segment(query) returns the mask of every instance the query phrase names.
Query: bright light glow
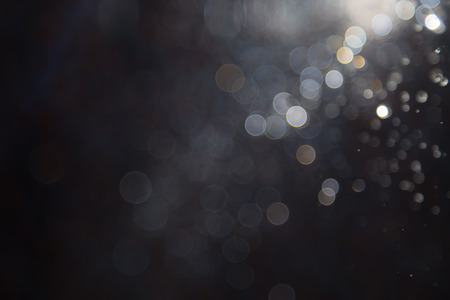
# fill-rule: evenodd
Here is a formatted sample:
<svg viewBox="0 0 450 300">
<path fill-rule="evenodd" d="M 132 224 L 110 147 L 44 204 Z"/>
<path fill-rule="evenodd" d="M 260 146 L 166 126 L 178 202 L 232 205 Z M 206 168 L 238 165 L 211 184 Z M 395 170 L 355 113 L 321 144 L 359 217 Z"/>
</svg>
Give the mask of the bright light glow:
<svg viewBox="0 0 450 300">
<path fill-rule="evenodd" d="M 441 24 L 441 22 L 439 18 L 434 14 L 429 14 L 425 19 L 425 23 L 426 27 L 430 30 L 436 30 Z"/>
<path fill-rule="evenodd" d="M 302 107 L 298 106 L 292 106 L 287 112 L 286 117 L 287 121 L 291 126 L 295 127 L 299 127 L 304 126 L 307 120 L 307 112 Z"/>
<path fill-rule="evenodd" d="M 413 3 L 409 1 L 401 0 L 403 1 L 398 2 L 396 6 L 396 13 L 399 18 L 403 20 L 407 20 L 411 19 L 414 15 L 415 11 L 415 8 Z"/>
<path fill-rule="evenodd" d="M 379 118 L 384 119 L 389 118 L 391 114 L 390 110 L 387 106 L 382 104 L 378 106 L 376 112 Z"/>
<path fill-rule="evenodd" d="M 350 63 L 353 59 L 353 52 L 350 48 L 346 47 L 342 47 L 337 51 L 336 56 L 338 61 L 342 64 L 346 64 Z"/>
<path fill-rule="evenodd" d="M 379 14 L 375 16 L 374 16 L 371 22 L 371 26 L 374 32 L 379 35 L 387 35 L 392 29 L 392 21 L 390 17 L 384 14 Z"/>
<path fill-rule="evenodd" d="M 336 89 L 340 87 L 343 83 L 343 77 L 341 73 L 339 71 L 335 70 L 331 70 L 326 74 L 325 81 L 327 85 L 328 86 L 333 89 Z"/>
<path fill-rule="evenodd" d="M 384 14 L 392 19 L 395 15 L 395 10 L 396 0 L 344 0 L 347 15 L 351 21 L 352 24 L 358 26 L 362 28 L 367 32 L 371 27 L 371 20 L 378 14 Z"/>
<path fill-rule="evenodd" d="M 366 34 L 364 30 L 360 27 L 356 26 L 349 27 L 345 34 L 345 38 L 346 44 L 352 48 L 356 49 L 361 47 L 365 44 L 367 37 L 366 39 Z"/>
<path fill-rule="evenodd" d="M 248 133 L 253 136 L 258 136 L 262 134 L 263 134 L 266 129 L 266 123 L 265 119 L 261 116 L 257 114 L 254 114 L 249 116 L 246 120 L 245 124 L 245 128 Z"/>
</svg>

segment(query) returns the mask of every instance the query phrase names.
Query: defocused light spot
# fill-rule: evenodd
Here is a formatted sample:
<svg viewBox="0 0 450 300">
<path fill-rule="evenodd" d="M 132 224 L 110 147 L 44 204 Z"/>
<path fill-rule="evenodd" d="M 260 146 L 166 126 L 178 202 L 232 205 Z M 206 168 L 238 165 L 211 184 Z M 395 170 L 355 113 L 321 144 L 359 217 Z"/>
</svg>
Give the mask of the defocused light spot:
<svg viewBox="0 0 450 300">
<path fill-rule="evenodd" d="M 401 0 L 403 1 L 399 1 L 396 6 L 396 13 L 399 18 L 403 20 L 407 20 L 411 19 L 414 15 L 415 11 L 415 7 L 413 3 L 409 1 Z"/>
<path fill-rule="evenodd" d="M 226 92 L 230 93 L 235 92 L 242 88 L 245 82 L 245 74 L 239 66 L 232 64 L 224 64 L 216 71 L 215 78 L 216 83 L 219 88 Z"/>
<path fill-rule="evenodd" d="M 266 129 L 266 120 L 261 116 L 257 114 L 254 114 L 249 116 L 246 120 L 245 124 L 245 128 L 248 133 L 253 136 L 258 136 L 264 133 Z"/>
<path fill-rule="evenodd" d="M 308 145 L 303 145 L 299 147 L 296 152 L 296 157 L 299 162 L 305 165 L 309 165 L 309 164 L 313 163 L 316 157 L 316 153 L 314 148 L 312 146 Z"/>
<path fill-rule="evenodd" d="M 372 29 L 376 34 L 381 35 L 387 35 L 392 29 L 392 21 L 390 17 L 384 14 L 379 14 L 375 16 L 374 16 L 371 22 L 371 25 Z"/>
<path fill-rule="evenodd" d="M 289 64 L 292 69 L 293 70 L 297 73 L 299 74 L 301 73 L 303 69 L 302 67 L 305 61 L 307 49 L 304 47 L 297 47 L 290 52 L 289 57 Z"/>
<path fill-rule="evenodd" d="M 310 65 L 316 67 L 320 69 L 323 69 L 329 66 L 332 60 L 332 56 L 330 50 L 326 44 L 319 43 L 311 45 L 308 49 L 307 54 L 307 59 Z"/>
<path fill-rule="evenodd" d="M 269 300 L 295 300 L 295 292 L 291 286 L 287 284 L 278 284 L 273 287 L 272 288 L 269 293 Z"/>
<path fill-rule="evenodd" d="M 286 132 L 286 125 L 285 120 L 280 117 L 276 115 L 271 115 L 273 116 L 268 117 L 266 121 L 267 126 L 266 131 L 266 136 L 272 139 L 279 139 L 283 137 Z"/>
<path fill-rule="evenodd" d="M 300 81 L 303 82 L 309 80 L 311 80 L 315 82 L 318 86 L 316 89 L 322 85 L 323 81 L 323 76 L 322 72 L 318 69 L 314 67 L 307 67 L 309 68 L 305 68 L 301 73 L 300 77 Z"/>
<path fill-rule="evenodd" d="M 336 197 L 333 190 L 330 188 L 325 188 L 320 191 L 318 197 L 320 203 L 325 206 L 328 206 L 334 203 Z"/>
<path fill-rule="evenodd" d="M 231 265 L 227 272 L 227 282 L 234 288 L 240 290 L 244 289 L 250 286 L 254 278 L 254 272 L 252 268 L 248 265 L 244 263 L 242 264 L 235 264 Z"/>
<path fill-rule="evenodd" d="M 285 223 L 288 220 L 289 216 L 289 210 L 287 206 L 284 203 L 280 202 L 275 202 L 277 203 L 273 203 L 268 207 L 267 212 L 267 217 L 268 221 L 274 225 L 281 225 Z"/>
<path fill-rule="evenodd" d="M 438 4 L 439 6 L 440 0 L 420 0 L 420 2 L 424 5 L 429 6 L 427 7 L 433 8 L 437 6 Z"/>
<path fill-rule="evenodd" d="M 339 184 L 336 180 L 332 178 L 329 178 L 325 180 L 324 181 L 322 184 L 322 190 L 324 190 L 324 193 L 325 193 L 331 196 L 331 195 L 335 195 L 338 193 L 339 189 Z M 331 193 L 329 190 L 325 190 L 326 188 L 331 189 Z"/>
<path fill-rule="evenodd" d="M 331 119 L 338 117 L 340 113 L 340 107 L 334 103 L 330 103 L 326 105 L 324 111 L 326 116 Z"/>
<path fill-rule="evenodd" d="M 356 26 L 352 26 L 346 31 L 345 36 L 345 41 L 348 46 L 355 49 L 363 47 L 366 41 L 366 34 L 364 30 L 360 27 Z"/>
<path fill-rule="evenodd" d="M 387 106 L 382 104 L 377 107 L 376 112 L 379 118 L 384 119 L 389 118 L 391 114 L 390 110 Z"/>
<path fill-rule="evenodd" d="M 411 170 L 416 173 L 421 171 L 422 169 L 422 167 L 420 161 L 416 160 L 413 160 L 410 165 Z"/>
<path fill-rule="evenodd" d="M 399 182 L 399 188 L 404 191 L 413 191 L 415 187 L 414 183 L 410 181 L 404 180 Z"/>
<path fill-rule="evenodd" d="M 302 80 L 300 87 L 300 91 L 303 97 L 304 97 L 308 99 L 312 99 L 318 96 L 320 91 L 320 84 L 315 81 L 316 80 L 311 79 L 307 79 L 303 81 Z"/>
<path fill-rule="evenodd" d="M 353 53 L 351 49 L 347 47 L 342 47 L 337 51 L 336 56 L 338 61 L 343 64 L 347 64 L 351 62 L 353 59 Z"/>
<path fill-rule="evenodd" d="M 116 268 L 123 274 L 129 276 L 133 276 L 138 275 L 145 271 L 148 266 L 149 262 L 149 257 L 148 252 L 143 245 L 136 241 L 128 240 L 118 243 L 115 247 L 113 253 L 113 261 Z"/>
<path fill-rule="evenodd" d="M 237 215 L 240 222 L 243 226 L 250 227 L 254 227 L 258 226 L 262 218 L 262 212 L 260 208 L 255 204 L 251 203 L 245 203 L 239 210 Z"/>
<path fill-rule="evenodd" d="M 353 64 L 355 68 L 360 69 L 364 67 L 365 65 L 365 61 L 364 57 L 363 57 L 359 55 L 358 55 L 353 58 Z"/>
<path fill-rule="evenodd" d="M 376 118 L 375 118 L 370 121 L 370 127 L 375 131 L 380 130 L 382 125 L 380 120 Z"/>
<path fill-rule="evenodd" d="M 247 257 L 250 251 L 249 246 L 246 240 L 240 237 L 231 237 L 225 241 L 222 248 L 222 252 L 224 256 L 229 262 L 234 263 L 239 263 L 244 261 Z"/>
<path fill-rule="evenodd" d="M 343 77 L 341 73 L 339 71 L 335 70 L 331 70 L 326 74 L 325 81 L 327 85 L 331 88 L 335 89 L 340 87 L 342 85 L 343 81 Z"/>
<path fill-rule="evenodd" d="M 226 211 L 222 211 L 218 213 L 209 213 L 206 218 L 204 224 L 206 231 L 212 236 L 218 238 L 222 238 L 230 234 L 233 228 L 234 220 L 232 216 Z"/>
<path fill-rule="evenodd" d="M 224 208 L 228 200 L 228 194 L 225 189 L 221 186 L 217 185 L 210 185 L 205 187 L 202 192 L 200 197 L 203 208 L 206 210 L 217 212 Z"/>
<path fill-rule="evenodd" d="M 429 76 L 430 80 L 434 83 L 440 83 L 444 78 L 442 70 L 438 68 L 434 68 L 429 72 Z"/>
<path fill-rule="evenodd" d="M 365 89 L 363 93 L 363 95 L 366 99 L 370 99 L 372 98 L 374 94 L 372 90 L 370 89 Z"/>
<path fill-rule="evenodd" d="M 428 95 L 426 91 L 421 90 L 416 93 L 416 101 L 419 103 L 425 103 L 427 101 L 428 97 Z"/>
<path fill-rule="evenodd" d="M 441 22 L 439 18 L 434 14 L 429 14 L 425 19 L 425 23 L 426 27 L 430 30 L 436 30 L 441 24 Z"/>
<path fill-rule="evenodd" d="M 277 94 L 274 98 L 273 102 L 273 106 L 276 112 L 282 115 L 286 115 L 288 109 L 294 105 L 295 101 L 291 94 L 284 92 Z"/>
<path fill-rule="evenodd" d="M 335 35 L 331 35 L 327 40 L 327 44 L 330 49 L 332 53 L 336 53 L 341 46 L 342 46 L 344 41 L 343 40 L 341 36 Z"/>
<path fill-rule="evenodd" d="M 291 126 L 295 127 L 299 127 L 304 126 L 307 120 L 307 113 L 302 107 L 298 106 L 292 106 L 287 112 L 286 117 L 287 121 Z"/>
<path fill-rule="evenodd" d="M 165 201 L 160 198 L 152 197 L 142 204 L 139 204 L 133 207 L 133 218 L 136 225 L 146 230 L 150 231 L 154 231 L 162 228 L 166 223 L 168 219 L 168 207 Z"/>
<path fill-rule="evenodd" d="M 122 198 L 126 201 L 133 204 L 138 204 L 143 202 L 147 200 L 150 195 L 152 188 L 151 182 L 148 177 L 144 174 L 140 172 L 136 171 L 131 171 L 133 172 L 129 172 L 123 176 L 120 182 L 119 188 Z"/>
<path fill-rule="evenodd" d="M 435 205 L 433 207 L 432 205 L 431 212 L 433 215 L 439 215 L 441 210 L 439 206 Z"/>
<path fill-rule="evenodd" d="M 415 193 L 413 197 L 413 200 L 418 203 L 422 203 L 424 200 L 424 195 L 421 193 Z"/>
<path fill-rule="evenodd" d="M 415 25 L 420 29 L 415 31 L 419 31 L 423 29 L 423 26 L 426 26 L 425 21 L 426 17 L 433 11 L 428 6 L 424 5 L 421 5 L 416 9 L 415 14 L 415 18 L 418 24 Z"/>
<path fill-rule="evenodd" d="M 366 187 L 365 181 L 362 179 L 357 179 L 353 182 L 352 186 L 352 190 L 359 193 L 364 191 Z"/>
</svg>

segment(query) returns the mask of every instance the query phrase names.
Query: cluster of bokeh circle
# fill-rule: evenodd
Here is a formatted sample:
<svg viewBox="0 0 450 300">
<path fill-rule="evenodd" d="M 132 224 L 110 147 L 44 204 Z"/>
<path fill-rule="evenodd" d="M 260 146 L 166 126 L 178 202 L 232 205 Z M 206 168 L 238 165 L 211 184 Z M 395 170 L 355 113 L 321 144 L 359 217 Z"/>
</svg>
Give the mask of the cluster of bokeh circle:
<svg viewBox="0 0 450 300">
<path fill-rule="evenodd" d="M 324 18 L 337 21 L 345 14 L 352 24 L 331 34 L 323 32 L 313 44 L 292 46 L 283 58 L 289 68 L 267 63 L 256 66 L 251 57 L 260 55 L 262 50 L 256 47 L 247 47 L 236 61 L 224 62 L 215 72 L 215 83 L 220 90 L 230 95 L 248 116 L 240 123 L 250 139 L 280 140 L 294 136 L 301 142 L 291 153 L 297 163 L 306 168 L 317 161 L 320 151 L 312 141 L 321 135 L 325 121 L 342 117 L 353 121 L 361 115 L 369 115 L 370 128 L 376 132 L 382 125 L 382 120 L 390 119 L 397 130 L 392 130 L 386 142 L 388 147 L 401 146 L 392 160 L 374 159 L 370 166 L 382 165 L 391 172 L 398 172 L 398 162 L 406 159 L 408 151 L 414 144 L 410 139 L 399 137 L 407 130 L 394 114 L 389 93 L 394 92 L 403 80 L 401 68 L 412 64 L 411 60 L 395 42 L 386 38 L 392 34 L 397 36 L 404 26 L 413 26 L 417 32 L 426 30 L 439 34 L 445 32 L 445 15 L 438 0 L 423 0 L 419 3 L 408 1 L 364 1 L 348 0 L 333 4 L 325 0 L 337 11 L 323 10 Z M 270 185 L 260 187 L 253 196 L 232 194 L 240 201 L 231 200 L 231 192 L 224 183 L 206 184 L 198 194 L 200 209 L 193 214 L 192 228 L 175 228 L 171 222 L 172 201 L 182 189 L 171 188 L 182 185 L 169 176 L 153 182 L 145 171 L 130 171 L 123 175 L 119 185 L 120 193 L 124 200 L 133 205 L 132 218 L 136 226 L 157 236 L 164 230 L 166 253 L 165 266 L 172 272 L 186 278 L 200 277 L 205 278 L 216 274 L 223 264 L 223 258 L 228 263 L 226 278 L 229 285 L 237 289 L 247 289 L 254 281 L 255 271 L 246 260 L 261 242 L 260 226 L 265 220 L 272 226 L 282 226 L 288 222 L 291 213 L 281 191 Z M 211 35 L 229 41 L 245 30 L 254 38 L 266 35 L 267 39 L 279 43 L 285 39 L 288 31 L 296 38 L 295 30 L 306 17 L 295 19 L 288 8 L 298 8 L 298 1 L 282 0 L 272 14 L 270 1 L 260 1 L 259 14 L 250 7 L 248 1 L 210 1 L 204 5 L 205 23 Z M 149 257 L 137 241 L 122 241 L 114 249 L 114 264 L 125 275 L 140 275 L 149 266 Z M 190 144 L 191 148 L 205 151 L 216 160 L 229 157 L 234 148 L 233 138 L 213 128 L 206 128 Z M 147 146 L 154 159 L 167 160 L 176 151 L 177 140 L 169 131 L 161 130 L 151 133 Z M 319 206 L 332 206 L 337 200 L 340 188 L 338 179 L 329 177 L 323 180 L 315 200 Z M 415 178 L 399 182 L 399 189 L 414 192 L 414 204 L 421 204 L 424 200 L 423 193 L 413 191 L 415 186 L 425 181 L 420 161 L 414 159 L 409 166 Z M 239 166 L 232 170 L 235 181 L 243 185 L 251 183 L 251 160 L 244 157 L 239 159 Z M 294 289 L 288 284 L 275 282 L 269 293 L 269 299 L 295 299 Z M 430 80 L 444 88 L 449 81 L 439 68 L 435 66 L 430 73 Z M 373 166 L 375 180 L 383 187 L 389 187 L 392 181 L 387 173 Z M 381 142 L 377 136 L 363 132 L 358 137 L 359 143 L 377 147 Z M 354 178 L 351 188 L 357 194 L 365 191 L 368 178 Z M 400 94 L 401 110 L 407 113 L 410 109 L 410 94 L 405 91 Z M 285 8 L 287 27 L 281 33 L 282 23 L 277 16 L 279 6 Z M 421 105 L 429 100 L 427 92 L 419 90 L 413 98 Z M 429 62 L 439 63 L 439 49 L 425 53 Z M 209 239 L 220 240 L 220 256 L 210 250 Z M 430 121 L 440 121 L 436 107 L 430 107 L 427 114 Z M 425 150 L 429 145 L 420 142 L 420 132 L 416 131 L 414 145 Z M 377 75 L 377 66 L 389 71 L 386 80 Z M 196 157 L 187 157 L 179 167 L 189 169 L 193 167 L 185 161 L 193 161 Z M 433 156 L 439 158 L 441 154 L 438 145 L 433 145 Z M 433 207 L 433 214 L 439 214 L 439 207 Z M 262 24 L 264 16 L 268 17 L 267 25 Z M 241 15 L 244 11 L 247 15 L 243 23 Z M 367 46 L 376 50 L 364 51 Z"/>
</svg>

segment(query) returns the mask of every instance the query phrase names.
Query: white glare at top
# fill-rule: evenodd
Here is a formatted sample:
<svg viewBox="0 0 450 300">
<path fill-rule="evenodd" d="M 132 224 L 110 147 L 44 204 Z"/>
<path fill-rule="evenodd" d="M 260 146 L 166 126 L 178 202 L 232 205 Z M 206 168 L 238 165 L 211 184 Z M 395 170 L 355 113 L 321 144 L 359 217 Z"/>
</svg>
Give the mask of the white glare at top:
<svg viewBox="0 0 450 300">
<path fill-rule="evenodd" d="M 254 115 L 251 115 L 246 119 L 245 126 L 246 131 L 251 135 L 256 136 L 258 136 L 264 133 L 266 129 L 266 123 L 265 119 L 261 116 L 257 114 L 252 114 Z"/>
<path fill-rule="evenodd" d="M 287 112 L 286 117 L 287 121 L 291 126 L 296 127 L 300 127 L 304 125 L 306 123 L 307 119 L 307 112 L 302 107 L 298 106 L 292 106 Z"/>
<path fill-rule="evenodd" d="M 439 18 L 434 14 L 429 14 L 425 19 L 425 23 L 426 27 L 430 30 L 436 30 L 441 24 L 441 22 Z"/>
<path fill-rule="evenodd" d="M 415 7 L 413 3 L 409 1 L 403 0 L 401 1 L 399 1 L 396 6 L 396 13 L 399 18 L 403 20 L 407 20 L 411 19 L 414 15 L 415 11 Z"/>
<path fill-rule="evenodd" d="M 371 22 L 371 26 L 374 32 L 379 35 L 387 35 L 392 29 L 392 21 L 390 17 L 384 14 L 379 14 L 375 16 L 374 16 Z"/>
<path fill-rule="evenodd" d="M 362 47 L 365 44 L 366 40 L 366 34 L 364 30 L 360 27 L 356 26 L 349 27 L 345 34 L 345 40 L 347 45 L 355 49 Z"/>
<path fill-rule="evenodd" d="M 384 119 L 389 118 L 391 114 L 390 110 L 387 106 L 382 104 L 378 106 L 376 112 L 379 118 Z"/>
<path fill-rule="evenodd" d="M 338 71 L 336 70 L 332 70 L 328 72 L 325 78 L 325 81 L 328 87 L 335 89 L 339 88 L 342 84 L 343 82 L 343 78 L 342 74 Z"/>
</svg>

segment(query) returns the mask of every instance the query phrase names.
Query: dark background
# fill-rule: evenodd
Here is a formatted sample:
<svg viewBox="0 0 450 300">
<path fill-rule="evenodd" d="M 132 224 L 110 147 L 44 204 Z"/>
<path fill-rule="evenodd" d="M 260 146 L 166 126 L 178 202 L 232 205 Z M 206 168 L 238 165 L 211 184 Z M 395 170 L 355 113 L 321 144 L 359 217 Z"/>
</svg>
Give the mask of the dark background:
<svg viewBox="0 0 450 300">
<path fill-rule="evenodd" d="M 366 176 L 364 165 L 370 158 L 395 156 L 383 144 L 375 149 L 358 142 L 358 134 L 370 127 L 364 115 L 354 120 L 339 118 L 327 121 L 314 144 L 321 149 L 317 163 L 309 168 L 300 165 L 284 151 L 286 142 L 248 136 L 243 124 L 247 114 L 231 97 L 218 89 L 213 76 L 222 63 L 232 62 L 234 43 L 211 36 L 203 24 L 203 1 L 139 1 L 139 22 L 134 22 L 117 12 L 118 23 L 101 27 L 97 18 L 98 1 L 37 1 L 5 4 L 1 10 L 1 102 L 0 185 L 1 201 L 0 280 L 3 299 L 267 299 L 270 288 L 279 283 L 289 284 L 295 291 L 297 299 L 353 298 L 372 299 L 444 299 L 448 297 L 450 232 L 449 211 L 449 166 L 447 157 L 433 158 L 430 145 L 439 145 L 441 153 L 449 152 L 448 102 L 447 89 L 431 83 L 427 76 L 431 67 L 426 61 L 408 70 L 409 80 L 389 96 L 396 100 L 401 90 L 427 90 L 429 95 L 438 95 L 442 123 L 428 121 L 424 115 L 400 112 L 400 104 L 393 104 L 393 110 L 410 129 L 410 134 L 420 128 L 428 145 L 428 152 L 413 148 L 397 174 L 393 174 L 391 187 L 383 188 L 367 179 L 364 193 L 351 191 L 353 179 Z M 230 265 L 221 255 L 222 239 L 204 238 L 215 258 L 208 261 L 215 271 L 207 275 L 189 276 L 189 268 L 180 263 L 178 273 L 168 266 L 165 242 L 168 232 L 176 228 L 190 230 L 194 227 L 193 218 L 201 208 L 198 198 L 205 185 L 218 182 L 227 187 L 231 198 L 253 198 L 261 186 L 272 185 L 279 190 L 291 213 L 287 223 L 278 227 L 271 225 L 264 217 L 259 229 L 259 246 L 251 251 L 246 261 L 255 271 L 250 287 L 240 290 L 229 285 L 225 276 Z M 235 143 L 253 158 L 255 165 L 269 163 L 272 177 L 258 174 L 247 184 L 237 184 L 227 177 L 199 176 L 200 180 L 192 181 L 180 165 L 153 158 L 146 149 L 146 138 L 155 130 L 169 130 L 176 139 L 178 160 L 190 151 L 188 134 L 175 129 L 172 111 L 188 111 L 193 107 L 200 116 L 197 126 L 211 124 L 232 136 Z M 146 233 L 136 227 L 131 216 L 132 206 L 121 198 L 118 185 L 123 175 L 132 170 L 144 171 L 153 182 L 153 174 L 175 174 L 179 179 L 180 200 L 170 208 L 170 223 L 158 233 Z M 113 264 L 113 249 L 121 240 L 138 240 L 148 251 L 150 264 L 141 275 L 125 276 Z M 411 176 L 408 163 L 414 159 L 420 159 L 426 180 L 419 188 L 426 198 L 420 209 L 411 209 L 412 193 L 398 189 L 399 181 Z M 341 187 L 336 203 L 329 207 L 319 206 L 316 198 L 322 182 L 327 177 L 337 178 Z M 448 34 L 436 35 L 422 31 L 423 43 L 433 49 L 441 47 L 440 68 L 448 72 Z M 334 168 L 331 158 L 336 152 L 344 155 L 352 171 L 344 174 Z M 343 132 L 342 139 L 336 143 L 327 139 L 327 132 L 336 126 Z M 402 43 L 421 50 L 414 42 L 412 30 L 406 30 Z M 47 152 L 37 162 L 33 160 L 32 152 L 43 144 Z M 377 134 L 383 141 L 392 127 L 387 121 Z M 43 172 L 39 182 L 30 171 L 36 163 Z M 441 209 L 437 216 L 429 212 L 435 204 Z M 379 67 L 380 77 L 387 77 L 387 71 Z M 411 100 L 411 112 L 418 104 Z"/>
</svg>

